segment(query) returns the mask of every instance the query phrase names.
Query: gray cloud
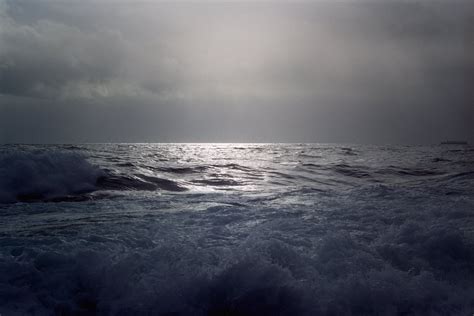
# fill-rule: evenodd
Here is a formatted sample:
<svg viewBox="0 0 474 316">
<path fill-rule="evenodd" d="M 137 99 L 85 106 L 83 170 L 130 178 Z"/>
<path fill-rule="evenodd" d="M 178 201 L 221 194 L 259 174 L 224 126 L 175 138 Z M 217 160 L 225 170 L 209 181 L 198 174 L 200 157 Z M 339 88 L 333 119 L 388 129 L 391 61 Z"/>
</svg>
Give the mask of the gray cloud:
<svg viewBox="0 0 474 316">
<path fill-rule="evenodd" d="M 469 88 L 474 79 L 473 2 L 390 1 L 314 2 L 171 3 L 126 1 L 69 2 L 17 0 L 0 2 L 0 95 L 0 124 L 0 141 L 246 141 L 438 142 L 440 138 L 472 138 L 474 134 L 474 97 Z"/>
<path fill-rule="evenodd" d="M 96 92 L 100 94 L 101 90 L 101 85 L 120 76 L 121 64 L 124 60 L 123 49 L 124 44 L 118 33 L 112 31 L 84 32 L 75 26 L 67 25 L 46 19 L 33 21 L 29 24 L 22 24 L 8 16 L 2 19 L 2 33 L 0 39 L 0 56 L 2 66 L 0 72 L 0 93 L 24 96 L 35 96 L 52 98 L 59 97 L 72 92 L 71 86 L 78 90 L 73 92 L 84 95 L 86 88 L 94 86 Z"/>
</svg>

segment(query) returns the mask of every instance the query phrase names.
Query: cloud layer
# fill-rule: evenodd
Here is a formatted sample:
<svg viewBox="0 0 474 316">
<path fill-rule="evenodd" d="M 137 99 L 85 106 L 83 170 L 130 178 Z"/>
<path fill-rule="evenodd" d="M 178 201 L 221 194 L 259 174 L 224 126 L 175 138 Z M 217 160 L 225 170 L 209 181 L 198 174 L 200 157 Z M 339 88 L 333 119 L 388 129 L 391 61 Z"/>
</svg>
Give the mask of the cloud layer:
<svg viewBox="0 0 474 316">
<path fill-rule="evenodd" d="M 4 1 L 0 5 L 0 103 L 1 119 L 0 141 L 133 141 L 346 141 L 375 142 L 436 142 L 441 138 L 468 138 L 474 136 L 474 95 L 468 89 L 474 78 L 473 36 L 474 6 L 471 2 L 452 3 L 423 1 L 411 2 L 309 2 L 179 3 L 115 1 L 88 2 Z M 64 121 L 74 122 L 74 131 L 62 130 Z M 130 127 L 125 131 L 116 130 L 116 124 Z M 46 126 L 55 132 L 44 132 Z"/>
</svg>

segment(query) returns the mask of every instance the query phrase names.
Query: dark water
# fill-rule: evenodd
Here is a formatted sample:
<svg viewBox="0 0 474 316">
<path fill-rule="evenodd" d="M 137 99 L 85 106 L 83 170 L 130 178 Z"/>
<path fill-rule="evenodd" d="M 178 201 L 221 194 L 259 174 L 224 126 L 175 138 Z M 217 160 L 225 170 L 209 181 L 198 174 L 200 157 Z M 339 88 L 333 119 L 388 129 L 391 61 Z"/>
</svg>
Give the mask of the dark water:
<svg viewBox="0 0 474 316">
<path fill-rule="evenodd" d="M 0 314 L 5 315 L 97 314 L 108 315 L 470 315 L 474 312 L 474 146 L 443 146 L 421 147 L 302 144 L 98 144 L 94 145 L 0 146 Z"/>
</svg>

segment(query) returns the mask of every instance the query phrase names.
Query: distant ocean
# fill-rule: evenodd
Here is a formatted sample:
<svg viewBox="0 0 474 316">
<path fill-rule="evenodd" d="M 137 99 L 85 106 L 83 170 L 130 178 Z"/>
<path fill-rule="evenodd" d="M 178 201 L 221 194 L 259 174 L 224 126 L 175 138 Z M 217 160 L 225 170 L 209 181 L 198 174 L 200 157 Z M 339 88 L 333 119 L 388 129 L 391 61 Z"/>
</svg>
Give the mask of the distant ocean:
<svg viewBox="0 0 474 316">
<path fill-rule="evenodd" d="M 453 145 L 420 147 L 317 144 L 92 144 L 88 145 L 0 145 L 0 315 L 297 315 L 472 315 L 474 311 L 474 147 Z"/>
</svg>

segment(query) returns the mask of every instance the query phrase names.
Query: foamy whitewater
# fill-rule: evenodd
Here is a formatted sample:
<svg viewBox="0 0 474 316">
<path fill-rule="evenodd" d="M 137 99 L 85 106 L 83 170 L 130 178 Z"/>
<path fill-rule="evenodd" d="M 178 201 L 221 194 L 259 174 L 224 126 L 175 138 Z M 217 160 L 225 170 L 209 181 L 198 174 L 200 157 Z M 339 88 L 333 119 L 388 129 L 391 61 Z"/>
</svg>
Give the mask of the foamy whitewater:
<svg viewBox="0 0 474 316">
<path fill-rule="evenodd" d="M 441 146 L 421 147 L 314 144 L 99 144 L 39 146 L 0 145 L 0 315 L 85 315 L 89 314 L 110 315 L 472 315 L 474 311 L 474 146 Z"/>
</svg>

